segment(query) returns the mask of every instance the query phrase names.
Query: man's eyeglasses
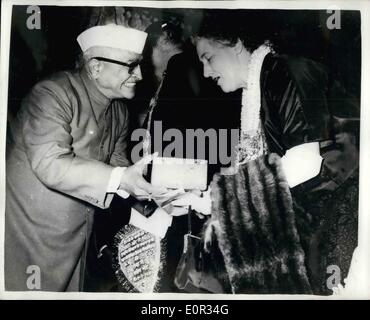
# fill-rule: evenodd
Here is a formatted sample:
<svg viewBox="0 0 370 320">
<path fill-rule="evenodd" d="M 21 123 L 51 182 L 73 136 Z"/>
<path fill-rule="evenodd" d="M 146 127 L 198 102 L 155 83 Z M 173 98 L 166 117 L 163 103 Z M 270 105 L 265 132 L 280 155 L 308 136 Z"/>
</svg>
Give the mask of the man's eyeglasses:
<svg viewBox="0 0 370 320">
<path fill-rule="evenodd" d="M 112 63 L 127 67 L 128 69 L 128 73 L 131 74 L 133 73 L 135 69 L 139 66 L 141 61 L 136 61 L 129 64 L 127 63 L 115 60 L 102 57 L 93 57 L 90 59 L 95 59 L 101 61 Z"/>
</svg>

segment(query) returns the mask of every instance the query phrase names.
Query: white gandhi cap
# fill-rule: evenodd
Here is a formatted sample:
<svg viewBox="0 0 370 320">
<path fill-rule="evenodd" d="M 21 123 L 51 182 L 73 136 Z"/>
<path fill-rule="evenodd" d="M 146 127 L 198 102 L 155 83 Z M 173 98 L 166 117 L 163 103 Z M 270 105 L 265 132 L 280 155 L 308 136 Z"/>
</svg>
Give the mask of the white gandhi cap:
<svg viewBox="0 0 370 320">
<path fill-rule="evenodd" d="M 92 47 L 97 46 L 109 47 L 119 49 L 131 51 L 136 53 L 141 54 L 143 50 L 147 36 L 147 33 L 145 32 L 130 28 L 125 27 L 121 25 L 109 24 L 111 25 L 95 26 L 88 29 L 83 32 L 77 37 L 77 41 L 80 47 L 83 52 Z"/>
</svg>

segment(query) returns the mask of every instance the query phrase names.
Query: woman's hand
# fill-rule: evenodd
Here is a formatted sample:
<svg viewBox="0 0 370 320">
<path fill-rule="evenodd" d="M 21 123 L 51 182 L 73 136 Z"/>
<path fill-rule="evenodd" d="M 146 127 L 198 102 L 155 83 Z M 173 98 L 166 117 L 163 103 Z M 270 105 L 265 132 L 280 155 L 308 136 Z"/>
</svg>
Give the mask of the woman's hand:
<svg viewBox="0 0 370 320">
<path fill-rule="evenodd" d="M 173 207 L 187 207 L 191 206 L 191 209 L 203 214 L 204 215 L 210 215 L 211 213 L 211 204 L 210 189 L 208 189 L 208 191 L 201 193 L 200 191 L 196 191 L 188 192 L 176 200 L 171 203 Z"/>
<path fill-rule="evenodd" d="M 281 158 L 282 168 L 288 183 L 289 187 L 292 188 L 318 175 L 320 172 L 323 159 L 320 154 L 320 149 L 319 142 L 312 142 L 308 143 L 305 143 L 294 147 L 286 151 L 286 154 Z"/>
</svg>

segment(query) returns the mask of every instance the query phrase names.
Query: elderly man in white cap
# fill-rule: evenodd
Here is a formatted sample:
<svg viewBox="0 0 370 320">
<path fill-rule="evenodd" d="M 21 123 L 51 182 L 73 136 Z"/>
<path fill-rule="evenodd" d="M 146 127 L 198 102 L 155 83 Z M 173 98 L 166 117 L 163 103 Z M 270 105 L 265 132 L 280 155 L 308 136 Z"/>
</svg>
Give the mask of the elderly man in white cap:
<svg viewBox="0 0 370 320">
<path fill-rule="evenodd" d="M 143 166 L 151 159 L 145 159 L 131 166 L 126 155 L 126 144 L 128 124 L 128 115 L 123 98 L 129 99 L 134 96 L 136 83 L 141 80 L 140 60 L 147 33 L 117 25 L 94 26 L 80 34 L 77 40 L 83 52 L 84 68 L 71 72 L 60 72 L 36 84 L 24 101 L 11 132 L 14 141 L 7 152 L 6 220 L 5 233 L 5 289 L 12 291 L 44 290 L 49 291 L 80 291 L 84 272 L 85 255 L 92 224 L 94 207 L 107 208 L 116 192 L 122 195 L 148 195 L 158 191 L 142 177 Z"/>
</svg>

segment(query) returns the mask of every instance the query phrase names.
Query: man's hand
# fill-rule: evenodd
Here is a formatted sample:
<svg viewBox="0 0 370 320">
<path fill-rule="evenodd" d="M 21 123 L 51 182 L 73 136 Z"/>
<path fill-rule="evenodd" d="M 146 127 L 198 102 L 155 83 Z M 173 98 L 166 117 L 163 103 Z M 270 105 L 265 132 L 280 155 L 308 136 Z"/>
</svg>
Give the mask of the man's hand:
<svg viewBox="0 0 370 320">
<path fill-rule="evenodd" d="M 137 198 L 149 198 L 153 195 L 160 194 L 168 191 L 164 188 L 155 187 L 146 181 L 143 177 L 143 172 L 146 167 L 152 160 L 156 155 L 156 154 L 153 155 L 149 155 L 145 157 L 133 165 L 127 168 L 122 175 L 119 189 L 121 189 L 127 192 L 133 196 Z"/>
</svg>

